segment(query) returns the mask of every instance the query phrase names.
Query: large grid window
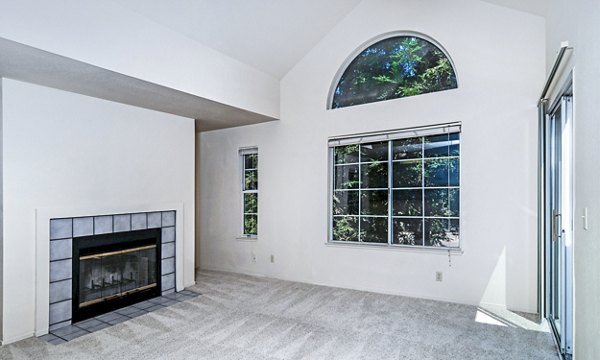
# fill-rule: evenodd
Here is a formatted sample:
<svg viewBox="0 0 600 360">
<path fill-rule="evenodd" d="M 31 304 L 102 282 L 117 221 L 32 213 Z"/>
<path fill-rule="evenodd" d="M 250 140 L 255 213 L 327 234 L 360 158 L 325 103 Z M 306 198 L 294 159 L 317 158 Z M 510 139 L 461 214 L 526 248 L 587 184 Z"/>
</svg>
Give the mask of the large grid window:
<svg viewBox="0 0 600 360">
<path fill-rule="evenodd" d="M 332 208 L 330 241 L 334 241 L 429 247 L 459 248 L 459 210 L 460 126 L 445 126 L 440 128 L 406 131 L 330 141 L 332 156 Z M 386 140 L 368 141 L 382 138 Z"/>
<path fill-rule="evenodd" d="M 240 153 L 242 165 L 242 206 L 243 210 L 242 217 L 242 235 L 246 237 L 256 237 L 258 234 L 258 153 L 256 148 L 240 150 Z"/>
</svg>

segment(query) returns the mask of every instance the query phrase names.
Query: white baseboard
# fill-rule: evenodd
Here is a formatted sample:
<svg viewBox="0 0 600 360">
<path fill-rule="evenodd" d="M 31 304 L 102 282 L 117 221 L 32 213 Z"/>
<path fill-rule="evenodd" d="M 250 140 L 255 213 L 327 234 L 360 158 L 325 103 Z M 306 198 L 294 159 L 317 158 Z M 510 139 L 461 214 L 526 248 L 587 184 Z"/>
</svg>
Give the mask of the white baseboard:
<svg viewBox="0 0 600 360">
<path fill-rule="evenodd" d="M 4 346 L 12 343 L 20 341 L 25 339 L 30 338 L 34 336 L 34 332 L 28 332 L 23 334 L 7 338 L 0 341 L 0 345 Z"/>
<path fill-rule="evenodd" d="M 215 266 L 203 266 L 199 268 L 196 269 L 198 270 L 203 271 L 213 271 L 229 273 L 233 274 L 237 274 L 253 276 L 260 277 L 266 277 L 266 275 L 260 273 L 256 273 L 251 271 L 247 271 L 242 269 L 231 269 Z M 290 281 L 294 281 L 292 280 L 287 280 Z"/>
</svg>

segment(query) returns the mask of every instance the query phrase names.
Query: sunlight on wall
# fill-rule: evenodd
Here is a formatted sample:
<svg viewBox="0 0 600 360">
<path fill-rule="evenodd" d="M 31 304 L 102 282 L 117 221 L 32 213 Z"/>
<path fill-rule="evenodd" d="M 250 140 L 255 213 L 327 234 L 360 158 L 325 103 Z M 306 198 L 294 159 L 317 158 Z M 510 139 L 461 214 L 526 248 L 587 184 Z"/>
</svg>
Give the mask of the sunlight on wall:
<svg viewBox="0 0 600 360">
<path fill-rule="evenodd" d="M 506 247 L 504 247 L 497 260 L 496 265 L 488 281 L 488 284 L 482 297 L 480 303 L 485 304 L 506 304 Z"/>
</svg>

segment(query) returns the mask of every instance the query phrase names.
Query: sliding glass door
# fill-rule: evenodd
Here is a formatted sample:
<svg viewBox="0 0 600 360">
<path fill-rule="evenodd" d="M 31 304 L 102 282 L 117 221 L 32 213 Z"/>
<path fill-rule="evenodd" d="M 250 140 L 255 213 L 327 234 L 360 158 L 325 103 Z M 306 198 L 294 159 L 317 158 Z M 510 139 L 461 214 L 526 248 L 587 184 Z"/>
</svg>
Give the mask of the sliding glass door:
<svg viewBox="0 0 600 360">
<path fill-rule="evenodd" d="M 572 294 L 573 278 L 572 274 L 573 244 L 573 193 L 572 172 L 573 146 L 572 141 L 573 137 L 572 98 L 568 92 L 556 101 L 546 115 L 545 134 L 546 184 L 545 188 L 546 230 L 545 252 L 546 258 L 546 314 L 562 353 L 565 358 L 569 358 L 572 353 Z"/>
</svg>

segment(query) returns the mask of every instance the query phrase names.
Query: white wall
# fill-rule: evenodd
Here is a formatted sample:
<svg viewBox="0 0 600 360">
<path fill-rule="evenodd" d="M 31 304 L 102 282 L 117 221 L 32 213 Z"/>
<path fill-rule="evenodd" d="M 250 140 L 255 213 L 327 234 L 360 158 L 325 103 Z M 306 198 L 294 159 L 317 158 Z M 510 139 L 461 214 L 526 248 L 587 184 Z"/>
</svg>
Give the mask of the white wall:
<svg viewBox="0 0 600 360">
<path fill-rule="evenodd" d="M 48 324 L 48 261 L 49 257 L 48 222 L 50 218 L 86 215 L 171 209 L 177 209 L 177 288 L 194 284 L 194 120 L 184 118 L 11 80 L 3 79 L 2 84 L 4 200 L 3 285 L 3 344 L 46 331 Z"/>
<path fill-rule="evenodd" d="M 4 260 L 3 250 L 4 246 L 3 217 L 3 206 L 0 206 L 0 339 L 4 338 L 3 337 L 3 287 L 4 289 L 3 280 L 3 266 Z M 0 78 L 0 200 L 0 204 L 3 204 L 3 163 L 2 144 L 2 132 L 3 120 L 2 101 L 3 97 L 2 94 L 3 84 Z"/>
<path fill-rule="evenodd" d="M 235 129 L 208 132 L 201 135 L 200 264 L 202 268 L 256 274 L 298 281 L 474 304 L 482 302 L 505 305 L 511 309 L 535 312 L 537 279 L 536 262 L 536 101 L 544 81 L 545 57 L 545 24 L 542 18 L 477 1 L 401 1 L 372 0 L 363 2 L 331 31 L 281 82 L 281 121 Z M 462 121 L 462 239 L 465 254 L 452 256 L 452 267 L 448 267 L 448 253 L 347 247 L 327 245 L 327 137 L 338 135 L 441 123 Z M 398 30 L 417 31 L 433 37 L 447 49 L 456 64 L 459 81 L 459 89 L 336 110 L 326 110 L 326 101 L 332 80 L 346 57 L 367 41 L 381 34 Z M 240 233 L 240 183 L 238 147 L 259 146 L 259 239 L 255 241 L 235 240 Z M 434 282 L 436 270 L 444 272 L 444 282 Z M 275 263 L 270 263 L 270 254 L 275 255 Z"/>
<path fill-rule="evenodd" d="M 597 308 L 600 297 L 600 192 L 597 181 L 600 177 L 600 151 L 598 144 L 600 133 L 600 121 L 597 108 L 600 101 L 600 95 L 598 91 L 600 47 L 597 37 L 600 32 L 600 2 L 591 0 L 550 0 L 547 22 L 547 64 L 549 68 L 554 61 L 561 42 L 568 41 L 574 50 L 568 68 L 574 69 L 575 180 L 574 226 L 575 230 L 574 246 L 575 308 L 575 319 L 574 323 L 575 339 L 574 347 L 575 358 L 583 360 L 600 358 L 600 313 Z M 589 230 L 584 230 L 581 216 L 584 208 L 588 208 Z"/>
<path fill-rule="evenodd" d="M 279 83 L 277 79 L 173 31 L 110 1 L 94 2 L 85 2 L 74 0 L 63 0 L 56 2 L 29 0 L 0 0 L 0 37 L 146 81 L 275 118 L 279 117 Z"/>
</svg>

